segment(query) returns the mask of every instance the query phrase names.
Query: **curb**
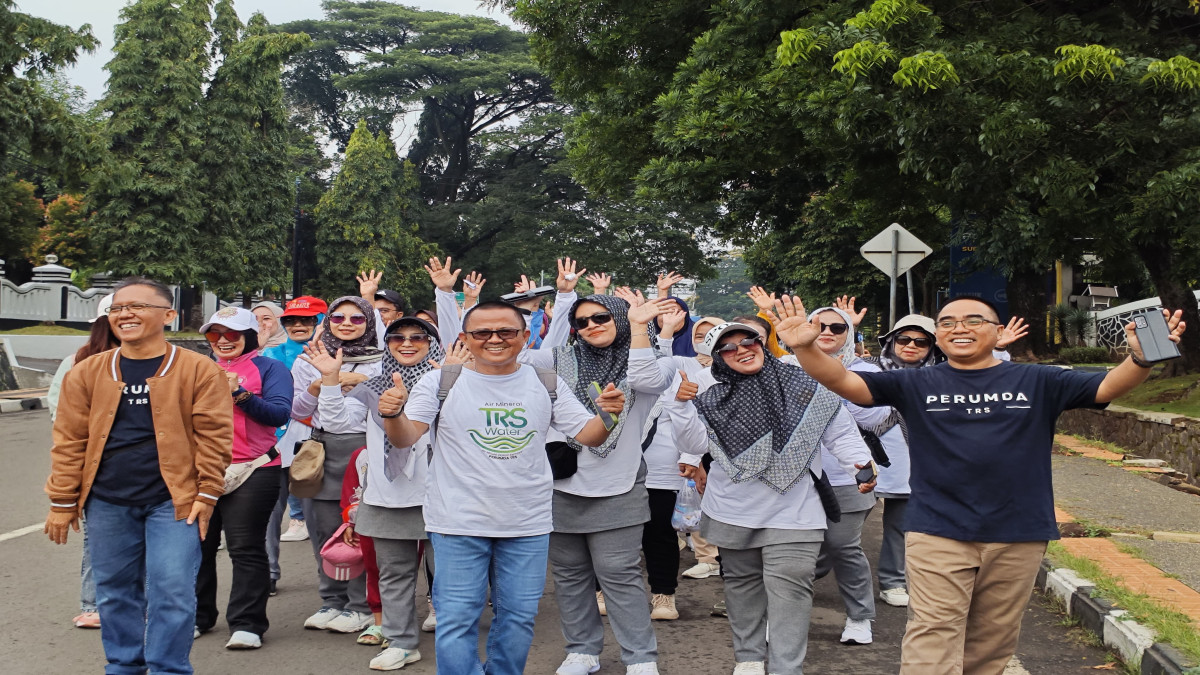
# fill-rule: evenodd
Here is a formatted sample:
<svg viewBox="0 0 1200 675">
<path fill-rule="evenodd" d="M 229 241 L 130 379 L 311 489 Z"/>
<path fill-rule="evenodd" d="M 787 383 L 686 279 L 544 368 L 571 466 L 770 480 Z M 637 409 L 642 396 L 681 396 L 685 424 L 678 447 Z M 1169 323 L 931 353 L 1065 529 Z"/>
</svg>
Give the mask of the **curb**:
<svg viewBox="0 0 1200 675">
<path fill-rule="evenodd" d="M 0 413 L 8 413 L 49 409 L 47 397 L 43 396 L 42 397 L 8 400 L 0 400 Z"/>
<path fill-rule="evenodd" d="M 1093 597 L 1094 583 L 1065 568 L 1054 568 L 1049 559 L 1043 559 L 1037 578 L 1037 585 L 1039 589 L 1057 598 L 1067 610 L 1067 615 L 1079 619 L 1080 625 L 1101 638 L 1105 646 L 1117 652 L 1126 664 L 1141 664 L 1137 671 L 1142 675 L 1187 675 L 1198 672 L 1194 663 L 1188 663 L 1187 659 L 1170 645 L 1155 642 L 1153 630 L 1125 617 L 1127 611 L 1114 608 L 1111 603 L 1099 597 Z"/>
</svg>

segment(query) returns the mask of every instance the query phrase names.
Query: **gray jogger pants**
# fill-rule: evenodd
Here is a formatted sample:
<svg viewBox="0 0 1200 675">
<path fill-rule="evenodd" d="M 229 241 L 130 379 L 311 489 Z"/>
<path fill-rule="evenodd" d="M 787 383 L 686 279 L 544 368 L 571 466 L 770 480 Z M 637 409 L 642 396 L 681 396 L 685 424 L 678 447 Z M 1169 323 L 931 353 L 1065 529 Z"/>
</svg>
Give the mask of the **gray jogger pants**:
<svg viewBox="0 0 1200 675">
<path fill-rule="evenodd" d="M 360 575 L 348 581 L 335 581 L 325 574 L 322 568 L 320 550 L 325 543 L 342 524 L 342 511 L 338 501 L 328 500 L 304 499 L 304 513 L 316 562 L 319 579 L 318 591 L 324 606 L 342 611 L 346 610 L 366 613 L 370 611 L 366 602 L 365 589 L 365 575 Z"/>
<path fill-rule="evenodd" d="M 833 570 L 840 594 L 846 609 L 847 617 L 853 620 L 874 620 L 875 610 L 872 575 L 868 560 L 861 546 L 861 531 L 870 509 L 842 514 L 840 522 L 828 522 L 816 567 L 816 578 L 821 578 Z"/>
<path fill-rule="evenodd" d="M 383 635 L 390 645 L 409 650 L 416 649 L 418 645 L 418 627 L 415 595 L 419 571 L 418 552 L 419 541 L 413 540 L 390 539 L 375 537 L 373 541 L 379 573 L 379 589 L 382 606 L 382 625 Z"/>
</svg>

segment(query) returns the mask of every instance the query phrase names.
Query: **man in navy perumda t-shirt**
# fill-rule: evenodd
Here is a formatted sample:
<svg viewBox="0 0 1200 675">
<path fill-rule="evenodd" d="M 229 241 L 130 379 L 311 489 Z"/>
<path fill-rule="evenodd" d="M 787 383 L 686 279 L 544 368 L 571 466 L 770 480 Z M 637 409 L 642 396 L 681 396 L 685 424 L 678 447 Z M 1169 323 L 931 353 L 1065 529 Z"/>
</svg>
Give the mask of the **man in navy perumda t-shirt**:
<svg viewBox="0 0 1200 675">
<path fill-rule="evenodd" d="M 906 558 L 910 600 L 908 624 L 902 647 L 901 675 L 1002 674 L 1017 646 L 1021 619 L 1048 541 L 1059 537 L 1054 516 L 1050 457 L 1056 419 L 1064 409 L 1104 406 L 1142 383 L 1150 373 L 1131 323 L 1125 327 L 1131 356 L 1106 374 L 1079 373 L 1054 367 L 998 361 L 991 353 L 1003 328 L 994 306 L 975 298 L 955 298 L 944 305 L 936 321 L 937 346 L 947 355 L 947 362 L 927 368 L 872 373 L 851 372 L 816 348 L 820 325 L 806 320 L 800 301 L 785 296 L 776 306 L 781 319 L 776 332 L 794 351 L 802 367 L 822 384 L 857 405 L 894 405 L 906 421 L 912 464 L 910 501 L 906 516 Z M 1178 341 L 1185 327 L 1179 311 L 1166 313 L 1173 341 Z"/>
</svg>

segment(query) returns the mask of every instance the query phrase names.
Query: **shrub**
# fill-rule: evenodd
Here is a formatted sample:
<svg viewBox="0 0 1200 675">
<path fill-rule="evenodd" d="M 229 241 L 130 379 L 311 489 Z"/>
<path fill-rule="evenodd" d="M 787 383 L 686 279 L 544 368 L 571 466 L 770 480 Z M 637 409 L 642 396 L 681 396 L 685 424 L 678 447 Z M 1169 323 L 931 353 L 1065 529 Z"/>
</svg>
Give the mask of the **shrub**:
<svg viewBox="0 0 1200 675">
<path fill-rule="evenodd" d="M 1112 361 L 1110 353 L 1108 349 L 1101 347 L 1067 347 L 1060 350 L 1059 357 L 1068 364 L 1095 363 L 1107 363 Z"/>
</svg>

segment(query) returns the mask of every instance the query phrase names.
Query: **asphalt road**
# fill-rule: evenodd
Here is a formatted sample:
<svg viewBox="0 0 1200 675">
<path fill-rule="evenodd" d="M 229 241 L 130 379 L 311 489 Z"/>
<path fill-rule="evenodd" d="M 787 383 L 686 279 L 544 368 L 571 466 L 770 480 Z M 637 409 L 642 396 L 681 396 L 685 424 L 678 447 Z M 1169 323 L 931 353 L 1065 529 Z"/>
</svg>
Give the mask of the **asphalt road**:
<svg viewBox="0 0 1200 675">
<path fill-rule="evenodd" d="M 0 592 L 6 625 L 0 636 L 0 672 L 10 675 L 34 675 L 102 672 L 103 658 L 98 632 L 73 628 L 69 621 L 78 611 L 80 537 L 74 536 L 66 546 L 53 546 L 40 531 L 49 504 L 41 490 L 48 471 L 49 421 L 46 411 L 0 415 L 0 570 Z M 271 599 L 269 611 L 272 624 L 261 651 L 231 652 L 222 648 L 227 634 L 223 623 L 196 642 L 191 658 L 199 674 L 297 675 L 365 672 L 375 649 L 356 645 L 353 636 L 303 630 L 302 621 L 320 605 L 315 591 L 314 564 L 309 543 L 283 543 L 280 595 Z M 716 577 L 705 580 L 682 580 L 678 591 L 679 621 L 655 623 L 660 652 L 660 670 L 665 674 L 721 675 L 731 672 L 733 664 L 731 638 L 727 620 L 710 616 L 709 609 L 721 596 L 721 581 Z M 879 604 L 873 645 L 847 648 L 837 642 L 845 618 L 832 577 L 818 582 L 807 663 L 808 673 L 855 673 L 859 675 L 882 675 L 897 672 L 905 611 Z M 1011 674 L 1056 675 L 1085 672 L 1106 662 L 1105 652 L 1087 645 L 1078 629 L 1071 629 L 1035 595 L 1026 613 L 1021 643 Z M 542 602 L 527 673 L 552 674 L 563 657 L 563 646 L 551 582 Z M 422 634 L 420 649 L 426 660 L 405 667 L 404 672 L 434 674 L 434 635 Z M 618 650 L 610 630 L 601 660 L 601 673 L 622 673 Z M 872 561 L 877 555 L 880 530 L 878 510 L 868 521 L 864 539 Z M 228 581 L 228 562 L 222 560 L 221 581 Z M 20 536 L 16 533 L 35 524 L 37 530 Z M 684 553 L 684 566 L 692 565 L 691 555 Z"/>
</svg>

